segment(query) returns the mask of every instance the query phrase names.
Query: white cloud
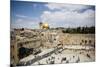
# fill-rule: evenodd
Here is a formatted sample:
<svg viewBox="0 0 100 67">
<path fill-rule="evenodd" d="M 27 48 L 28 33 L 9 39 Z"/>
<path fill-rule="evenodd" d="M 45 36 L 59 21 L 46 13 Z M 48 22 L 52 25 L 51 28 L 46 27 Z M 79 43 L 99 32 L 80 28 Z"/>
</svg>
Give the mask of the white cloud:
<svg viewBox="0 0 100 67">
<path fill-rule="evenodd" d="M 67 10 L 72 11 L 77 10 L 86 9 L 90 8 L 90 6 L 84 5 L 74 5 L 76 4 L 72 5 L 74 4 L 70 4 L 58 3 L 60 4 L 54 3 L 49 3 L 45 5 L 47 7 L 52 10 L 58 9 L 61 10 Z"/>
<path fill-rule="evenodd" d="M 38 26 L 39 20 L 36 18 L 30 19 L 26 18 L 28 19 L 24 18 L 20 18 L 16 19 L 12 24 L 11 22 L 11 28 L 38 28 Z"/>
<path fill-rule="evenodd" d="M 59 4 L 50 4 L 52 3 L 44 5 L 50 9 L 49 11 L 44 11 L 42 15 L 41 16 L 42 21 L 44 22 L 48 22 L 49 23 L 51 27 L 58 27 L 56 26 L 69 27 L 70 26 L 71 27 L 84 26 L 88 25 L 86 26 L 90 26 L 95 25 L 95 20 L 94 22 L 95 18 L 95 11 L 91 9 L 89 9 L 88 10 L 89 6 L 79 5 L 73 5 Z M 83 9 L 87 9 L 87 10 L 82 13 L 76 12 Z M 55 9 L 60 9 L 58 11 Z M 56 11 L 51 11 L 54 10 Z"/>
<path fill-rule="evenodd" d="M 33 20 L 35 18 L 31 17 L 24 15 L 20 14 L 16 14 L 17 19 L 18 18 L 27 19 Z"/>
<path fill-rule="evenodd" d="M 27 18 L 27 16 L 18 14 L 16 14 L 16 17 L 25 18 Z"/>
</svg>

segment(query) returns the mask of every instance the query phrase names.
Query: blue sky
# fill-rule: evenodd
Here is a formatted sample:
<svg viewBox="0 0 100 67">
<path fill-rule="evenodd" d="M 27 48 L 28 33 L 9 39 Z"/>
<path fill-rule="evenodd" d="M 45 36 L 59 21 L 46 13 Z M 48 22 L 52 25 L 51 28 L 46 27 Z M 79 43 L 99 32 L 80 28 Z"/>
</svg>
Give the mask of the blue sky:
<svg viewBox="0 0 100 67">
<path fill-rule="evenodd" d="M 95 7 L 91 5 L 82 5 L 66 4 L 51 3 L 37 2 L 33 2 L 17 1 L 11 1 L 11 28 L 22 28 L 22 27 L 26 28 L 30 28 L 34 29 L 35 28 L 39 28 L 38 25 L 41 20 L 43 23 L 47 23 L 51 26 L 49 27 L 70 27 L 85 26 L 94 26 L 95 24 Z"/>
</svg>

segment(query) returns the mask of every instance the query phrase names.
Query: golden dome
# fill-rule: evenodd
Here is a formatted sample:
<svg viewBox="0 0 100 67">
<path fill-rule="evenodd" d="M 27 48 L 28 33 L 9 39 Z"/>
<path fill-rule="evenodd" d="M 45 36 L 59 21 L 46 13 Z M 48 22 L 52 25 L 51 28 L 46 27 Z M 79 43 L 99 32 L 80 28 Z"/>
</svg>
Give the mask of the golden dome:
<svg viewBox="0 0 100 67">
<path fill-rule="evenodd" d="M 46 23 L 44 23 L 43 26 L 47 27 L 50 26 Z"/>
<path fill-rule="evenodd" d="M 43 29 L 48 29 L 49 27 L 48 23 L 45 23 L 42 25 Z"/>
</svg>

